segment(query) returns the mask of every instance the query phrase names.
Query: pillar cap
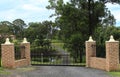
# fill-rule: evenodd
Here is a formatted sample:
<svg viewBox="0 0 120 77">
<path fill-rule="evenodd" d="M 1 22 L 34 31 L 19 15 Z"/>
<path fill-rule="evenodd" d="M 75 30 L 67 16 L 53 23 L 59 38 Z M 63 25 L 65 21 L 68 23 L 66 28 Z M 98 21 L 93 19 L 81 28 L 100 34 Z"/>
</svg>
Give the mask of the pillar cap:
<svg viewBox="0 0 120 77">
<path fill-rule="evenodd" d="M 92 36 L 90 36 L 88 42 L 94 42 L 94 39 L 93 41 Z"/>
<path fill-rule="evenodd" d="M 26 38 L 24 38 L 22 43 L 28 43 Z"/>
<path fill-rule="evenodd" d="M 9 40 L 9 38 L 6 38 L 6 40 L 4 44 L 12 44 Z"/>
<path fill-rule="evenodd" d="M 111 34 L 109 41 L 105 41 L 108 42 L 120 42 L 115 40 L 114 39 L 113 34 L 112 36 Z"/>
<path fill-rule="evenodd" d="M 115 42 L 113 35 L 111 35 L 109 41 L 110 42 Z"/>
</svg>

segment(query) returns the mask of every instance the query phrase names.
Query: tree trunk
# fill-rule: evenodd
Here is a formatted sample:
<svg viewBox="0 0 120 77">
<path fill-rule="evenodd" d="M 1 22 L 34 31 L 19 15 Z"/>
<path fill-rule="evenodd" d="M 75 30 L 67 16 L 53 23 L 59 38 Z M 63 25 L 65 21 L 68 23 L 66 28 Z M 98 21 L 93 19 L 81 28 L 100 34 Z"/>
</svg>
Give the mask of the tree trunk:
<svg viewBox="0 0 120 77">
<path fill-rule="evenodd" d="M 91 26 L 91 3 L 90 5 L 91 1 L 92 0 L 88 0 L 88 10 L 89 14 L 88 12 L 89 18 L 89 35 L 93 34 L 92 33 Z"/>
</svg>

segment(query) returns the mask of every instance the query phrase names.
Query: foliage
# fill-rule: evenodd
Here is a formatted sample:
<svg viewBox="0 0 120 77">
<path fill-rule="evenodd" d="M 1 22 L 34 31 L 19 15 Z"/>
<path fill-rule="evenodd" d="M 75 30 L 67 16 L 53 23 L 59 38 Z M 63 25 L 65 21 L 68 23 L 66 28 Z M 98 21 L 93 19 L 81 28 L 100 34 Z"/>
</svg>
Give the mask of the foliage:
<svg viewBox="0 0 120 77">
<path fill-rule="evenodd" d="M 19 39 L 24 37 L 24 29 L 25 29 L 27 25 L 25 23 L 22 19 L 17 19 L 12 22 L 12 23 L 8 21 L 4 21 L 0 22 L 0 33 L 2 36 L 3 37 L 9 37 L 11 35 L 15 35 L 18 39 L 19 37 Z"/>
<path fill-rule="evenodd" d="M 51 48 L 48 49 L 48 48 L 37 46 L 39 47 L 32 47 L 31 50 L 31 54 L 40 54 L 41 53 L 46 55 L 49 54 L 50 55 L 51 54 L 55 54 L 56 52 L 57 51 Z"/>
<path fill-rule="evenodd" d="M 36 39 L 39 39 L 40 42 L 41 40 L 41 42 L 45 39 L 49 39 L 47 38 L 51 35 L 49 35 L 51 28 L 50 30 L 51 26 L 50 28 L 51 25 L 48 24 L 52 22 L 44 21 L 46 22 L 40 23 L 32 23 L 34 22 L 30 23 L 29 22 L 29 26 L 25 31 L 25 35 L 31 43 Z M 38 41 L 39 40 L 37 40 L 37 41 Z"/>
<path fill-rule="evenodd" d="M 82 58 L 84 45 L 84 40 L 86 40 L 81 37 L 84 37 L 80 34 L 75 34 L 73 35 L 72 35 L 65 45 L 67 45 L 65 46 L 69 49 L 68 50 L 71 54 L 71 56 L 73 56 L 75 60 L 75 62 L 79 62 L 80 61 L 81 62 L 82 62 Z M 77 60 L 78 60 L 78 61 L 77 61 Z"/>
<path fill-rule="evenodd" d="M 52 54 L 57 53 L 55 52 L 57 51 L 52 48 L 50 40 L 42 40 L 42 41 L 41 43 L 39 39 L 35 39 L 33 43 L 31 45 L 31 54 L 39 53 L 46 54 Z"/>
<path fill-rule="evenodd" d="M 12 32 L 12 23 L 11 23 L 8 21 L 3 21 L 1 22 L 0 23 L 0 34 L 2 37 L 6 35 L 12 34 L 13 30 Z"/>
<path fill-rule="evenodd" d="M 50 3 L 47 7 L 49 9 L 55 10 L 55 14 L 52 14 L 51 17 L 54 16 L 56 16 L 56 18 L 55 22 L 56 26 L 60 28 L 60 29 L 59 33 L 61 38 L 64 42 L 65 43 L 65 47 L 67 47 L 68 51 L 69 51 L 74 55 L 72 56 L 77 57 L 76 55 L 80 54 L 80 60 L 82 55 L 81 55 L 84 50 L 84 43 L 88 38 L 89 35 L 93 35 L 95 31 L 96 28 L 102 26 L 106 26 L 113 25 L 115 24 L 115 20 L 114 17 L 108 9 L 105 4 L 102 0 L 71 0 L 65 4 L 63 0 L 49 0 L 49 4 Z"/>
<path fill-rule="evenodd" d="M 13 28 L 14 35 L 15 35 L 20 38 L 23 38 L 24 32 L 24 28 L 28 27 L 27 26 L 25 22 L 21 19 L 17 19 L 12 22 L 13 24 L 13 26 L 14 30 Z"/>
<path fill-rule="evenodd" d="M 115 40 L 116 40 L 120 41 L 120 27 L 110 26 L 101 26 L 103 27 L 99 27 L 95 30 L 94 37 L 95 41 L 96 39 L 97 45 L 97 56 L 100 57 L 105 57 L 105 41 L 108 41 L 111 35 L 113 35 Z M 102 53 L 101 54 L 101 52 L 102 52 Z"/>
<path fill-rule="evenodd" d="M 67 35 L 69 33 L 73 33 L 74 31 L 78 31 L 78 32 L 80 31 L 84 33 L 85 33 L 87 29 L 87 32 L 89 34 L 94 33 L 94 29 L 97 27 L 102 25 L 102 24 L 106 25 L 104 24 L 110 24 L 110 25 L 112 24 L 113 25 L 115 21 L 114 17 L 106 7 L 103 2 L 102 2 L 98 0 L 99 1 L 89 0 L 88 1 L 86 0 L 71 0 L 65 4 L 63 1 L 64 0 L 49 0 L 50 5 L 47 6 L 48 9 L 53 9 L 55 10 L 55 14 L 51 15 L 53 16 L 57 16 L 56 21 L 58 26 L 59 26 L 62 31 L 66 31 L 64 33 L 66 34 L 67 31 Z M 70 29 L 66 29 L 70 31 L 68 31 L 64 30 L 67 28 L 68 28 Z M 90 13 L 90 19 L 89 16 L 89 11 Z M 89 1 L 90 1 L 90 5 L 89 6 Z M 87 27 L 89 28 L 84 28 Z M 89 30 L 90 27 L 90 32 Z M 88 9 L 89 8 L 91 9 Z M 90 24 L 92 25 L 89 25 Z"/>
</svg>

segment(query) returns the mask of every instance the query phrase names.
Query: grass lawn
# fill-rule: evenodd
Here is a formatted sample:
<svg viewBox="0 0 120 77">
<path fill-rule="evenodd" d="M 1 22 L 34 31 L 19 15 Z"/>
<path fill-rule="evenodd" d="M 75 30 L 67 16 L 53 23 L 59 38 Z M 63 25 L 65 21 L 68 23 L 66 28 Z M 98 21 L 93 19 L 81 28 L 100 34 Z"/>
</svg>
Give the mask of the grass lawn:
<svg viewBox="0 0 120 77">
<path fill-rule="evenodd" d="M 6 71 L 5 70 L 5 69 L 1 67 L 0 68 L 0 74 L 9 75 L 11 73 Z"/>
<path fill-rule="evenodd" d="M 35 64 L 40 64 L 43 65 L 41 64 L 46 65 L 65 65 L 67 64 L 63 64 L 60 62 L 42 62 L 32 61 L 30 62 L 34 65 Z M 70 63 L 66 65 L 70 66 L 68 65 L 73 66 L 71 65 L 75 66 L 73 65 L 80 66 L 85 66 L 85 63 Z"/>
<path fill-rule="evenodd" d="M 120 77 L 120 71 L 118 72 L 109 72 L 110 75 L 114 77 Z"/>
<path fill-rule="evenodd" d="M 60 40 L 52 40 L 51 43 L 52 41 L 52 46 L 56 48 L 56 49 L 60 49 L 58 48 L 65 50 L 63 51 L 68 51 L 66 50 L 68 49 L 64 48 L 64 43 Z"/>
<path fill-rule="evenodd" d="M 116 72 L 112 71 L 114 72 L 109 72 L 110 75 L 114 77 L 120 77 L 120 64 L 119 67 L 119 71 L 114 71 Z"/>
</svg>

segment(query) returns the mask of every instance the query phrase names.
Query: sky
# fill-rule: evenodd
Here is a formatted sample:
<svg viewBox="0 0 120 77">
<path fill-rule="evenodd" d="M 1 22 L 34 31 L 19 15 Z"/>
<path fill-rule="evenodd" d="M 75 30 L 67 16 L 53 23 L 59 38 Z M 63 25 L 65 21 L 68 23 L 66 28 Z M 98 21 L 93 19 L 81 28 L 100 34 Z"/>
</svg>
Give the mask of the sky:
<svg viewBox="0 0 120 77">
<path fill-rule="evenodd" d="M 16 19 L 21 19 L 25 21 L 25 23 L 34 22 L 41 22 L 46 20 L 50 20 L 54 21 L 55 19 L 55 17 L 51 18 L 49 16 L 55 12 L 52 10 L 50 10 L 46 9 L 46 6 L 49 5 L 48 0 L 1 0 L 0 3 L 0 21 L 9 21 L 11 22 L 15 20 Z M 120 5 L 116 4 L 109 4 L 111 3 L 107 4 L 107 6 L 111 11 L 111 12 L 114 16 L 116 20 L 116 26 L 120 26 L 120 14 L 119 16 L 120 10 Z M 67 1 L 69 0 L 65 0 L 63 1 Z"/>
</svg>

